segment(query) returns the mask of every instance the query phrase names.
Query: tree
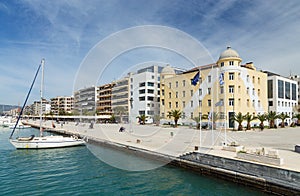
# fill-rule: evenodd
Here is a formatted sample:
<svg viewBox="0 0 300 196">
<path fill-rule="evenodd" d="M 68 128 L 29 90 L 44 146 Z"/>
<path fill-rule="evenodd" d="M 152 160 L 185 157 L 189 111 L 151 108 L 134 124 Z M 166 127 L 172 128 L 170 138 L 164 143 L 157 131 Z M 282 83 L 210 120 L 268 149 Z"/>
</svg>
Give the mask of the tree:
<svg viewBox="0 0 300 196">
<path fill-rule="evenodd" d="M 139 123 L 144 125 L 146 120 L 146 119 L 149 117 L 144 114 L 141 115 L 136 117 L 139 119 Z"/>
<path fill-rule="evenodd" d="M 174 118 L 175 126 L 176 128 L 177 126 L 178 120 L 180 119 L 182 114 L 180 110 L 172 110 L 170 111 L 169 111 L 167 116 L 170 118 L 173 117 Z"/>
<path fill-rule="evenodd" d="M 200 116 L 199 118 L 198 116 L 191 119 L 195 121 L 197 125 L 197 129 L 200 129 Z"/>
<path fill-rule="evenodd" d="M 244 117 L 240 111 L 239 113 L 234 115 L 233 117 L 232 115 L 232 120 L 236 121 L 237 123 L 238 121 L 238 131 L 244 130 L 243 129 L 242 122 L 244 121 Z"/>
<path fill-rule="evenodd" d="M 269 128 L 275 128 L 275 121 L 278 117 L 279 116 L 275 113 L 277 112 L 270 111 L 268 114 L 267 118 L 269 122 Z"/>
<path fill-rule="evenodd" d="M 260 127 L 262 131 L 264 127 L 264 121 L 267 120 L 267 114 L 259 114 L 258 113 L 257 118 L 260 122 Z"/>
<path fill-rule="evenodd" d="M 154 121 L 157 126 L 159 126 L 161 117 L 159 116 L 161 115 L 154 115 Z"/>
<path fill-rule="evenodd" d="M 297 125 L 299 125 L 300 123 L 300 113 L 296 114 L 295 115 L 294 113 L 293 118 L 297 118 Z"/>
<path fill-rule="evenodd" d="M 247 125 L 246 130 L 251 130 L 251 121 L 255 120 L 257 118 L 253 115 L 248 113 L 246 115 L 245 114 L 243 118 L 247 121 Z"/>
<path fill-rule="evenodd" d="M 115 113 L 115 114 L 119 115 L 120 119 L 120 123 L 122 123 L 122 115 L 125 114 L 126 110 L 126 108 L 122 106 L 118 106 L 113 109 Z"/>
<path fill-rule="evenodd" d="M 285 121 L 284 123 L 285 119 L 289 118 L 290 117 L 286 114 L 282 112 L 282 113 L 278 115 L 278 118 L 281 119 L 281 128 L 284 128 L 285 126 Z"/>
<path fill-rule="evenodd" d="M 110 120 L 110 123 L 115 123 L 116 122 L 116 118 L 114 114 L 112 114 L 109 120 Z"/>
</svg>

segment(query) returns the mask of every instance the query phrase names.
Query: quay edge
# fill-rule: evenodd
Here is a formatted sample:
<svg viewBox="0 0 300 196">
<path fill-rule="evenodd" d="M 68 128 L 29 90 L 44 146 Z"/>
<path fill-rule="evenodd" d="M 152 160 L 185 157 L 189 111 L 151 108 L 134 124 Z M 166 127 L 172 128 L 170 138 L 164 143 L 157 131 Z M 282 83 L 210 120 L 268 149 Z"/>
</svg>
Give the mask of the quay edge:
<svg viewBox="0 0 300 196">
<path fill-rule="evenodd" d="M 256 188 L 264 192 L 276 195 L 300 195 L 300 172 L 270 166 L 247 161 L 226 158 L 214 155 L 206 154 L 195 152 L 188 153 L 178 157 L 160 153 L 141 148 L 105 140 L 93 137 L 87 137 L 86 135 L 75 133 L 61 129 L 53 129 L 48 127 L 44 127 L 50 132 L 68 135 L 75 135 L 79 137 L 88 139 L 89 142 L 111 148 L 138 156 L 153 160 L 162 162 L 171 165 L 182 168 L 204 175 L 213 176 L 236 183 Z M 39 126 L 27 123 L 33 127 L 39 128 Z"/>
</svg>

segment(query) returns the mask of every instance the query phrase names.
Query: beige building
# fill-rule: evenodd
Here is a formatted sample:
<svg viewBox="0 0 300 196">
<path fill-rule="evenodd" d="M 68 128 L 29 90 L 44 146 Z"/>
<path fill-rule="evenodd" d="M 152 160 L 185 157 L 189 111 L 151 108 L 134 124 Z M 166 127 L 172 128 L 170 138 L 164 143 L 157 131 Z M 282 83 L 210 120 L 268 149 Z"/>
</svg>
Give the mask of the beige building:
<svg viewBox="0 0 300 196">
<path fill-rule="evenodd" d="M 97 115 L 101 116 L 104 119 L 108 119 L 111 117 L 112 113 L 112 89 L 114 85 L 114 83 L 111 83 L 103 85 L 97 87 Z"/>
<path fill-rule="evenodd" d="M 61 114 L 71 113 L 73 109 L 74 103 L 74 98 L 70 96 L 57 96 L 59 97 L 51 98 L 51 110 L 52 114 L 57 115 L 63 115 Z"/>
<path fill-rule="evenodd" d="M 220 126 L 224 126 L 233 128 L 238 126 L 229 118 L 240 111 L 243 114 L 256 114 L 268 112 L 267 87 L 267 75 L 261 71 L 257 71 L 253 63 L 241 64 L 242 60 L 236 51 L 228 47 L 220 56 L 217 62 L 213 64 L 198 67 L 177 75 L 169 67 L 168 70 L 163 70 L 161 74 L 161 114 L 164 123 L 170 121 L 167 116 L 169 111 L 174 110 L 180 110 L 182 113 L 181 123 L 186 124 L 196 123 L 192 118 L 207 114 L 211 121 L 215 121 Z M 193 86 L 190 81 L 197 76 L 199 72 L 199 81 Z"/>
</svg>

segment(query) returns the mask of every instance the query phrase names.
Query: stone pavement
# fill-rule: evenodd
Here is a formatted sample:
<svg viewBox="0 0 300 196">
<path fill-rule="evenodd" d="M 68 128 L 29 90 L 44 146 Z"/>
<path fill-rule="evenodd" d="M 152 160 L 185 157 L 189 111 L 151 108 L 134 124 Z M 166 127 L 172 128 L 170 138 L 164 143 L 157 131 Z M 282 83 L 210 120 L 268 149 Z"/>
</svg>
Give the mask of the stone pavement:
<svg viewBox="0 0 300 196">
<path fill-rule="evenodd" d="M 62 128 L 60 124 L 55 123 L 56 129 L 62 129 L 73 133 L 106 140 L 125 145 L 132 146 L 177 157 L 185 153 L 191 152 L 195 150 L 195 146 L 201 146 L 198 151 L 218 156 L 236 159 L 236 153 L 222 150 L 222 142 L 224 142 L 225 135 L 224 131 L 210 130 L 204 130 L 200 131 L 192 128 L 185 127 L 175 128 L 151 125 L 121 124 L 95 124 L 91 130 L 88 123 L 81 123 L 77 125 L 73 122 L 66 122 Z M 284 128 L 271 129 L 244 131 L 227 131 L 226 133 L 228 142 L 236 142 L 247 149 L 251 148 L 255 150 L 262 147 L 267 150 L 271 149 L 278 150 L 280 157 L 284 159 L 284 164 L 279 167 L 300 172 L 300 153 L 294 152 L 295 145 L 300 143 L 300 128 L 298 127 L 293 128 L 289 127 Z M 50 120 L 42 123 L 45 126 L 52 128 Z M 121 126 L 125 127 L 125 132 L 118 132 Z M 39 121 L 29 121 L 29 122 L 39 126 Z M 202 139 L 200 144 L 200 134 Z"/>
</svg>

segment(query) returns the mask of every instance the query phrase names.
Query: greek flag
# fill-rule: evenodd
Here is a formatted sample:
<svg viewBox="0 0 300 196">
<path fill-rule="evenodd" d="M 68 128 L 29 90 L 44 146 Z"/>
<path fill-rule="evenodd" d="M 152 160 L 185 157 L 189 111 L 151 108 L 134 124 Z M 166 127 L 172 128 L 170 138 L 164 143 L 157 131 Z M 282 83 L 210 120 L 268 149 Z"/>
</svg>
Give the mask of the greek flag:
<svg viewBox="0 0 300 196">
<path fill-rule="evenodd" d="M 192 78 L 194 79 L 191 79 L 191 84 L 195 86 L 196 86 L 199 80 L 199 78 L 200 72 L 196 72 L 198 73 Z"/>
<path fill-rule="evenodd" d="M 223 106 L 224 104 L 223 105 L 223 100 L 221 100 L 215 104 L 216 108 L 218 106 Z"/>
<path fill-rule="evenodd" d="M 219 81 L 220 85 L 223 85 L 224 83 L 224 73 L 221 73 L 219 77 Z"/>
</svg>

